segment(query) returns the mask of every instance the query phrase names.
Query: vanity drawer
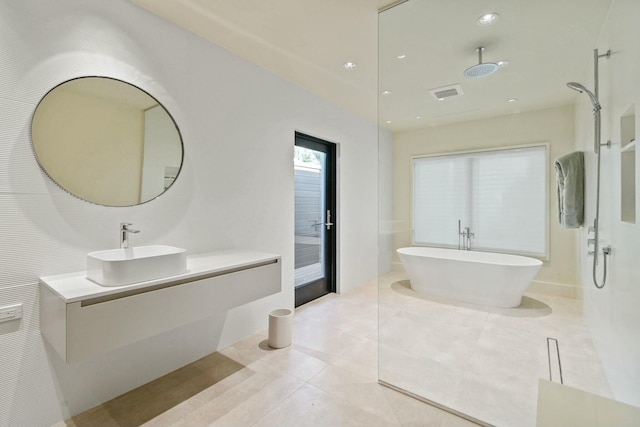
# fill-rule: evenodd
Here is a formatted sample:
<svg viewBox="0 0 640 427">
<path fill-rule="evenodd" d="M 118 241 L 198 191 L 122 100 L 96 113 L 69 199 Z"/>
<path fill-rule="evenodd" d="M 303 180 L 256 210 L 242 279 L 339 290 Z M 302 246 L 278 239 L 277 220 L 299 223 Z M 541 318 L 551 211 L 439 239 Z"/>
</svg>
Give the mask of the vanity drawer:
<svg viewBox="0 0 640 427">
<path fill-rule="evenodd" d="M 81 301 L 67 303 L 45 286 L 41 284 L 41 330 L 44 337 L 68 364 L 99 354 L 157 335 L 278 292 L 281 290 L 281 260 L 278 258 L 270 261 L 225 272 L 218 272 L 210 277 L 194 278 L 187 281 L 172 281 L 149 288 L 138 289 Z"/>
</svg>

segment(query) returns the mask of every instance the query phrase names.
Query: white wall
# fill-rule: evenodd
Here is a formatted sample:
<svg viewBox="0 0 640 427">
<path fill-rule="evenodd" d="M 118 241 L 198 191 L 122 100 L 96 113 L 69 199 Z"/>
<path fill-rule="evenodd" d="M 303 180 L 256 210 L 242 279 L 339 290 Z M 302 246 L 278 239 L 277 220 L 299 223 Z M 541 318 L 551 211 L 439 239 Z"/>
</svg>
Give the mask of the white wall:
<svg viewBox="0 0 640 427">
<path fill-rule="evenodd" d="M 612 54 L 610 59 L 600 59 L 600 99 L 602 106 L 602 141 L 611 140 L 613 144 L 611 149 L 603 148 L 601 159 L 601 190 L 600 213 L 601 246 L 611 245 L 612 249 L 607 280 L 604 289 L 596 289 L 592 280 L 592 258 L 587 256 L 587 226 L 581 229 L 577 250 L 581 266 L 581 281 L 584 288 L 585 318 L 591 330 L 611 386 L 616 398 L 640 407 L 640 221 L 638 205 L 640 184 L 639 175 L 636 170 L 636 224 L 621 222 L 620 117 L 626 113 L 630 107 L 635 106 L 636 134 L 640 128 L 640 33 L 636 30 L 640 15 L 640 3 L 636 0 L 615 0 L 602 30 L 597 47 L 601 54 L 611 48 Z M 588 96 L 578 96 L 576 112 L 576 148 L 585 151 L 587 180 L 586 193 L 586 222 L 592 225 L 595 214 L 596 194 L 596 156 L 593 152 L 593 117 Z M 593 68 L 585 69 L 582 83 L 593 89 Z M 598 281 L 602 282 L 602 256 L 597 273 Z M 638 165 L 638 150 L 636 150 L 636 165 Z"/>
<path fill-rule="evenodd" d="M 24 319 L 0 325 L 0 425 L 48 425 L 108 399 L 266 327 L 268 310 L 293 305 L 294 194 L 293 169 L 294 132 L 298 130 L 339 144 L 339 270 L 341 291 L 366 283 L 377 276 L 377 127 L 123 0 L 105 2 L 74 0 L 26 0 L 0 2 L 0 252 L 0 304 L 24 303 Z M 213 315 L 208 319 L 83 362 L 66 366 L 42 341 L 39 330 L 37 277 L 85 269 L 86 252 L 118 246 L 118 223 L 127 221 L 142 231 L 132 237 L 134 245 L 161 243 L 184 247 L 193 253 L 236 247 L 279 253 L 283 258 L 282 293 Z M 172 114 L 181 128 L 185 147 L 185 164 L 178 180 L 164 196 L 138 207 L 106 208 L 75 199 L 50 182 L 39 169 L 30 148 L 30 119 L 39 98 L 61 81 L 84 75 L 105 75 L 131 82 L 157 97 Z"/>
<path fill-rule="evenodd" d="M 550 292 L 570 296 L 576 296 L 577 272 L 575 257 L 565 255 L 574 253 L 576 229 L 563 229 L 557 222 L 557 200 L 554 164 L 555 159 L 572 151 L 574 138 L 573 107 L 566 106 L 481 120 L 432 127 L 402 133 L 394 134 L 393 157 L 393 192 L 394 248 L 412 246 L 412 156 L 440 153 L 445 153 L 541 143 L 549 143 L 549 162 L 548 166 L 549 180 L 549 255 L 535 279 L 536 290 Z"/>
</svg>

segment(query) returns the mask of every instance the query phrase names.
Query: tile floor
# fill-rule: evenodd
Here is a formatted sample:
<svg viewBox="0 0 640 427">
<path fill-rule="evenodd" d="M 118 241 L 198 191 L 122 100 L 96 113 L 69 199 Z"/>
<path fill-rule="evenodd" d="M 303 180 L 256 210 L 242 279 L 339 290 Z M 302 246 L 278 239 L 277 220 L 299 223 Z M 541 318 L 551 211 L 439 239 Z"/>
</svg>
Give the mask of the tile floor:
<svg viewBox="0 0 640 427">
<path fill-rule="evenodd" d="M 206 426 L 302 427 L 383 426 L 472 427 L 472 423 L 378 384 L 378 289 L 375 281 L 343 295 L 331 294 L 295 310 L 293 344 L 285 349 L 272 350 L 266 344 L 267 332 L 263 331 L 115 399 L 59 424 L 59 426 Z"/>
<path fill-rule="evenodd" d="M 380 379 L 428 399 L 493 425 L 504 427 L 534 427 L 536 422 L 538 378 L 550 379 L 546 337 L 557 338 L 560 351 L 564 384 L 606 397 L 613 397 L 601 364 L 582 318 L 582 304 L 581 300 L 538 294 L 526 294 L 520 307 L 513 309 L 499 309 L 454 302 L 420 295 L 411 290 L 405 273 L 391 273 L 380 278 L 380 328 L 379 333 L 380 355 Z M 554 381 L 559 377 L 554 371 Z"/>
<path fill-rule="evenodd" d="M 556 338 L 559 343 L 565 384 L 610 398 L 610 390 L 582 317 L 581 301 L 539 294 L 527 294 L 521 306 L 515 309 L 494 309 L 421 296 L 411 290 L 403 273 L 391 273 L 344 295 L 328 295 L 295 310 L 293 344 L 285 349 L 271 350 L 266 343 L 267 331 L 263 331 L 62 423 L 57 426 L 232 426 L 277 427 L 296 426 L 398 426 L 471 427 L 475 424 L 378 384 L 377 378 L 491 424 L 502 427 L 530 427 L 535 426 L 538 378 L 549 377 L 546 337 Z"/>
</svg>

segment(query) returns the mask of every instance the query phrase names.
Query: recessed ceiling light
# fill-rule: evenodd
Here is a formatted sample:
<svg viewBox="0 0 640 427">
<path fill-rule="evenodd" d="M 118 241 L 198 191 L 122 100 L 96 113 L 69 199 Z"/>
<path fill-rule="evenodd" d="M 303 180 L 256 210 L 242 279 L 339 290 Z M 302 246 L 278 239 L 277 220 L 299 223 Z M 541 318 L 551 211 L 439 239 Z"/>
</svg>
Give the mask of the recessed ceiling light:
<svg viewBox="0 0 640 427">
<path fill-rule="evenodd" d="M 477 24 L 483 26 L 490 25 L 497 21 L 499 17 L 498 13 L 492 12 L 491 13 L 487 13 L 481 16 L 477 19 Z"/>
<path fill-rule="evenodd" d="M 422 119 L 422 117 L 418 115 L 417 117 L 416 115 L 416 119 Z"/>
<path fill-rule="evenodd" d="M 392 94 L 392 91 L 390 90 L 384 90 L 380 93 L 383 95 L 388 95 Z"/>
<path fill-rule="evenodd" d="M 406 58 L 406 54 L 399 54 L 398 56 L 397 54 L 397 59 L 404 59 Z"/>
<path fill-rule="evenodd" d="M 386 123 L 389 124 L 393 122 L 391 120 L 387 120 Z"/>
<path fill-rule="evenodd" d="M 497 61 L 496 64 L 500 67 L 505 67 L 509 65 L 509 61 L 507 60 L 500 60 L 502 61 Z"/>
<path fill-rule="evenodd" d="M 357 66 L 358 65 L 354 62 L 347 62 L 343 64 L 343 67 L 348 70 L 352 70 L 356 68 Z"/>
<path fill-rule="evenodd" d="M 511 98 L 507 100 L 507 102 L 512 103 L 516 102 L 519 100 L 516 98 Z"/>
</svg>

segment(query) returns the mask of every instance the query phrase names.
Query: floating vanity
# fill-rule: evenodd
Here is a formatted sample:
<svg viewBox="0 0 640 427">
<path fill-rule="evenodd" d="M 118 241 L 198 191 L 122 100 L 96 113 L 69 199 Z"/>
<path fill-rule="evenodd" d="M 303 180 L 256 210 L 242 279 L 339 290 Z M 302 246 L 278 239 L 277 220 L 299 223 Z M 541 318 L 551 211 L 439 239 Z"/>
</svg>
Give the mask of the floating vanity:
<svg viewBox="0 0 640 427">
<path fill-rule="evenodd" d="M 102 286 L 87 278 L 87 271 L 40 278 L 40 318 L 42 335 L 68 364 L 124 346 L 193 322 L 229 308 L 238 306 L 281 291 L 281 256 L 266 253 L 240 250 L 232 250 L 187 256 L 187 271 L 177 275 L 121 286 Z"/>
</svg>

